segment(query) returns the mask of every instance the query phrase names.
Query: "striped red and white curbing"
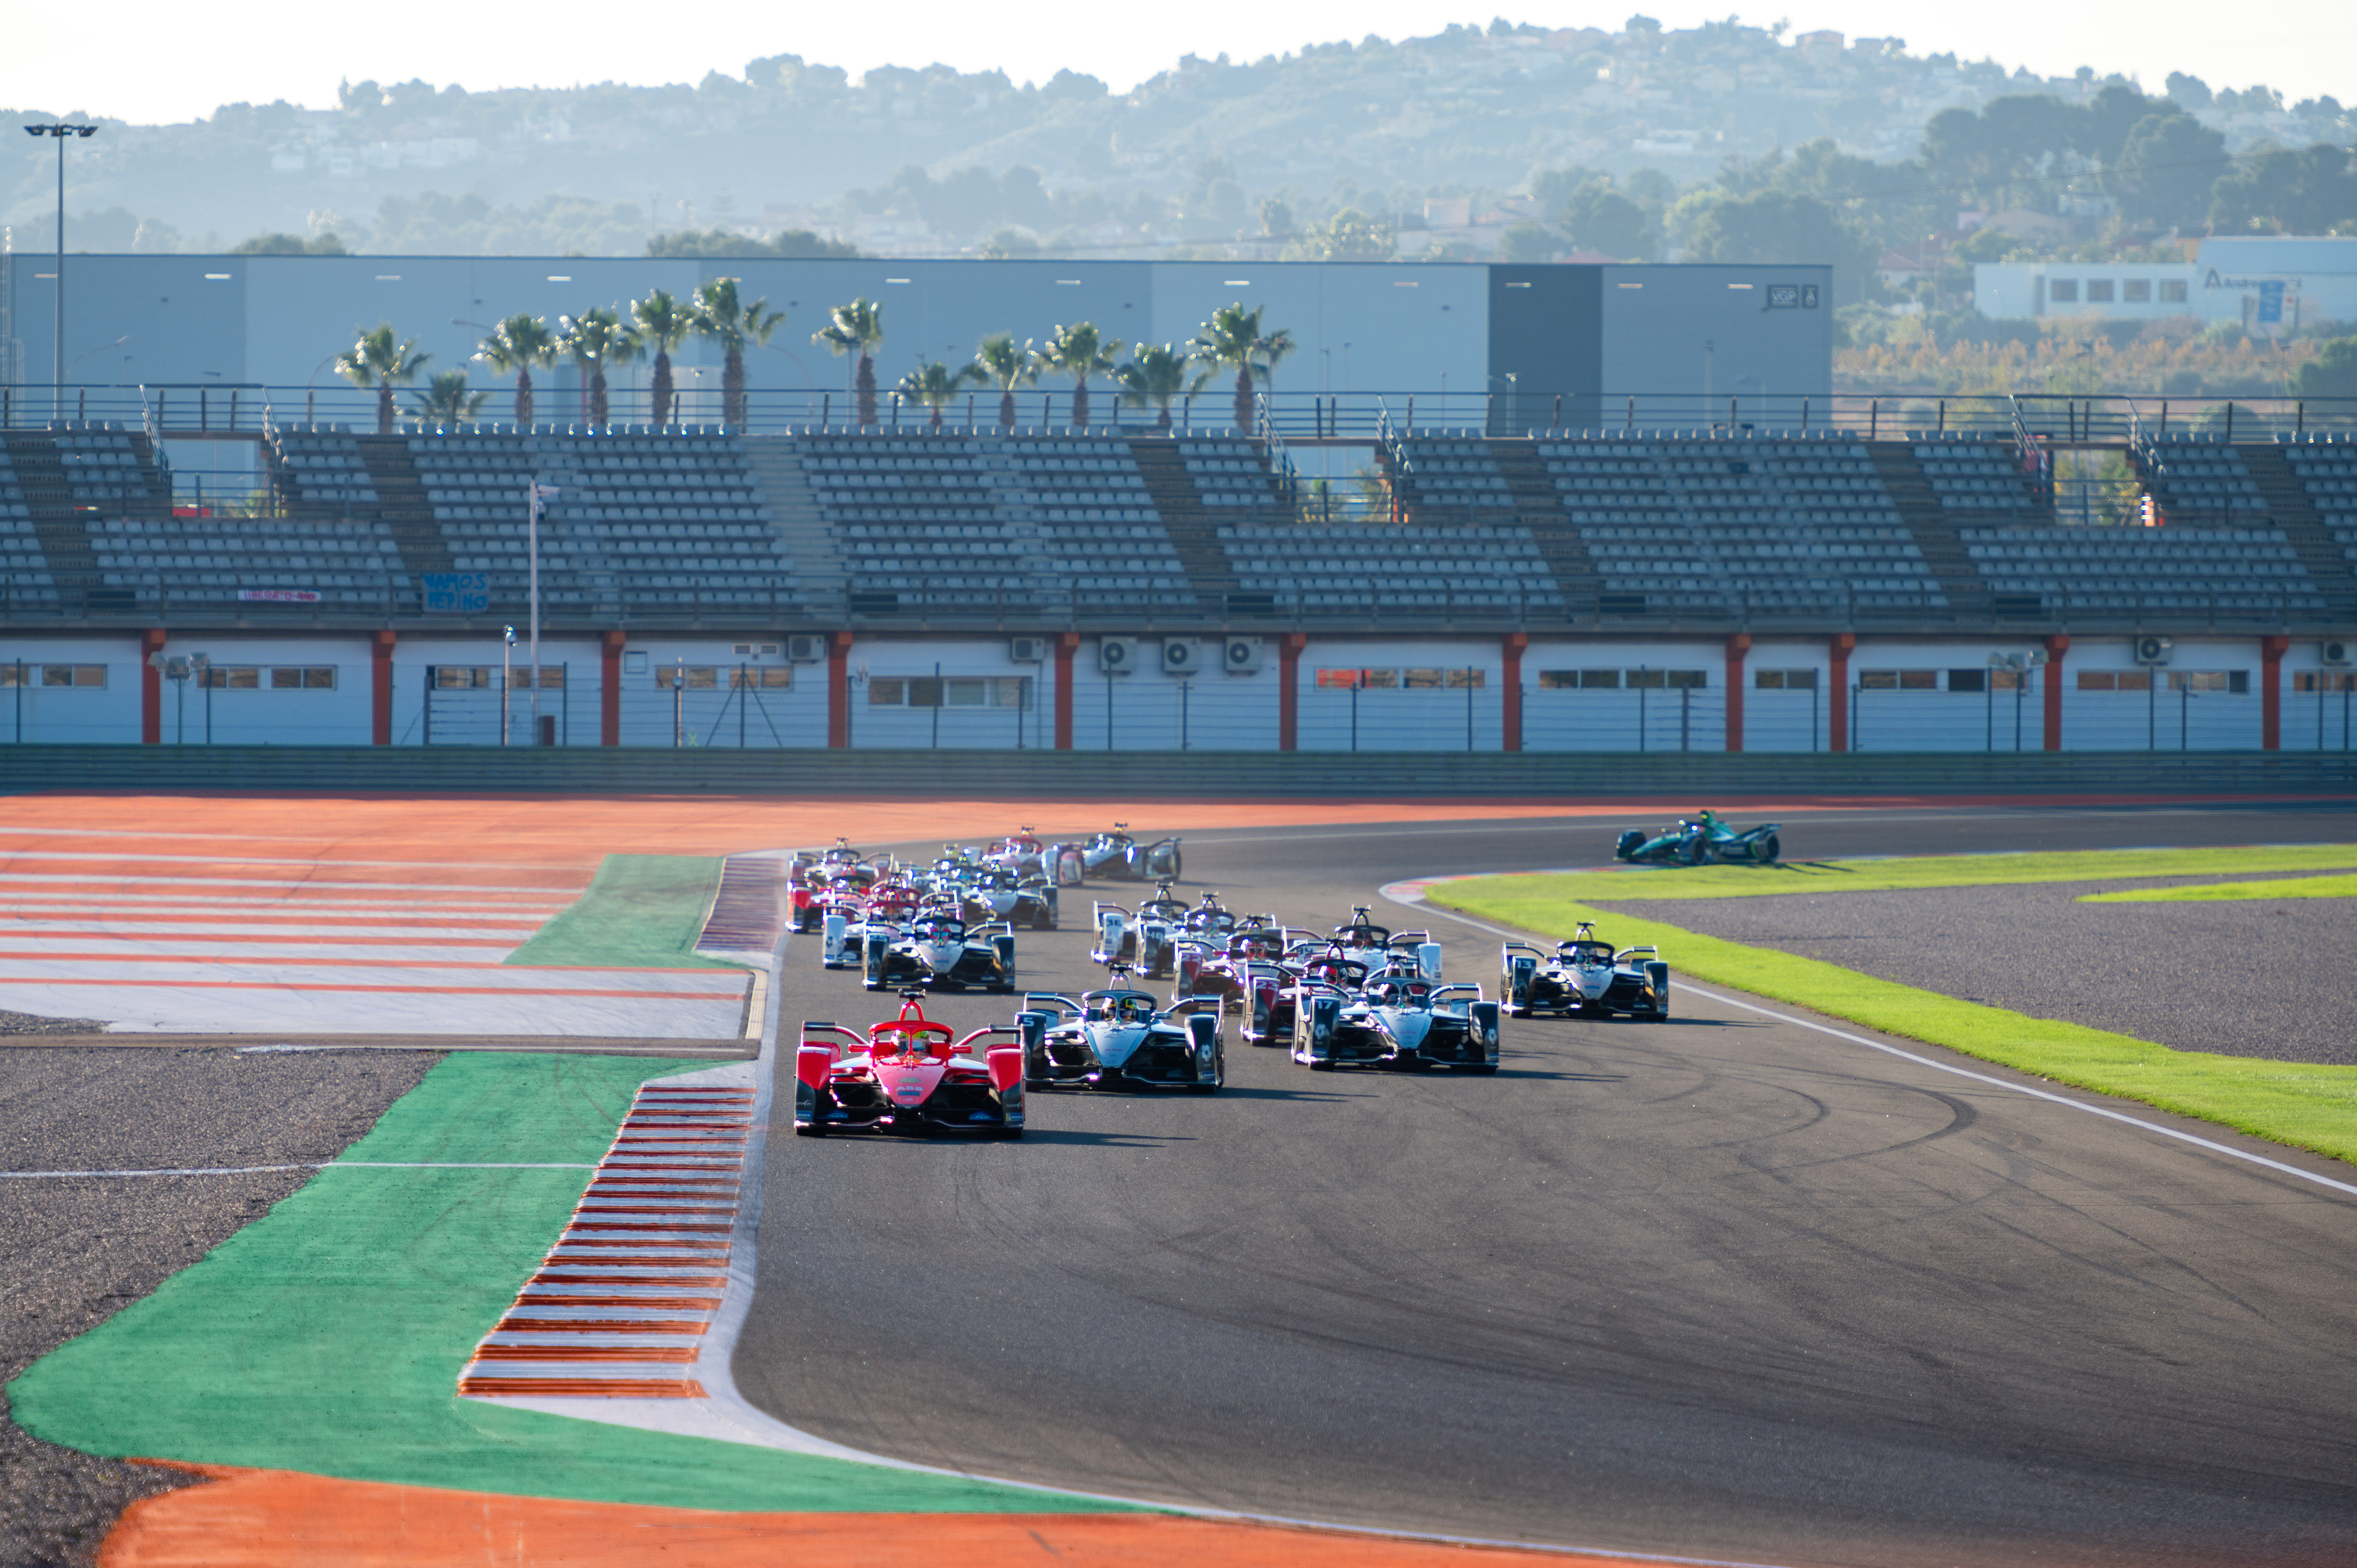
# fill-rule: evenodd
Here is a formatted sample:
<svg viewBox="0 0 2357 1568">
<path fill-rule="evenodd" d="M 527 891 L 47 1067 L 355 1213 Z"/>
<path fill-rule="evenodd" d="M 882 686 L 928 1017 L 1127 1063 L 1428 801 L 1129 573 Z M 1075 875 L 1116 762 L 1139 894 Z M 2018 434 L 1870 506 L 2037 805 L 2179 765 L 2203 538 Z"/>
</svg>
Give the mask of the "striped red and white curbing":
<svg viewBox="0 0 2357 1568">
<path fill-rule="evenodd" d="M 723 1303 L 757 1090 L 658 1082 L 643 1085 L 566 1228 L 498 1326 L 480 1343 L 458 1380 L 458 1393 L 470 1397 L 705 1398 L 706 1391 L 694 1374 L 704 1338 Z"/>
</svg>

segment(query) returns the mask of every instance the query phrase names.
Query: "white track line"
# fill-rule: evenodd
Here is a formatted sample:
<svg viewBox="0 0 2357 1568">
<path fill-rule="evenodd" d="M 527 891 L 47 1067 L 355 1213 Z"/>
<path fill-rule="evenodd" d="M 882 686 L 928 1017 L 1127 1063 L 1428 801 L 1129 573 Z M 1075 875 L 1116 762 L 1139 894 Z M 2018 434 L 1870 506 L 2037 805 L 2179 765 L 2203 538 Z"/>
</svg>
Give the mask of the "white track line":
<svg viewBox="0 0 2357 1568">
<path fill-rule="evenodd" d="M 1933 1069 L 2131 1126 L 2280 1173 L 2356 1197 L 2356 1186 L 2204 1137 L 2076 1099 L 1968 1069 L 1859 1035 L 1682 981 L 1693 993 L 1852 1043 Z M 1378 892 L 1389 901 L 1406 907 L 1420 907 L 1456 922 L 1512 940 L 1520 940 L 1531 933 L 1479 921 L 1426 903 L 1420 887 L 1453 878 L 1435 877 L 1388 885 Z"/>
</svg>

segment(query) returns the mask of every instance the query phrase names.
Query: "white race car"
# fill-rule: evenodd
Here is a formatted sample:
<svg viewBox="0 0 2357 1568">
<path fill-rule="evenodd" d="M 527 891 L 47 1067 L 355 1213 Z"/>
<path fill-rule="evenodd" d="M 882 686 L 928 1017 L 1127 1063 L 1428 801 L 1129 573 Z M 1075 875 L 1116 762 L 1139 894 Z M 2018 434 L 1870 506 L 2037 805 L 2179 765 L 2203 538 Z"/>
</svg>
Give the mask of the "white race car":
<svg viewBox="0 0 2357 1568">
<path fill-rule="evenodd" d="M 1216 1093 L 1224 1079 L 1224 1055 L 1217 999 L 1190 999 L 1162 1010 L 1152 994 L 1120 985 L 1126 972 L 1116 966 L 1112 988 L 1086 993 L 1077 1001 L 1054 993 L 1030 993 L 1015 1024 L 1025 1047 L 1024 1080 L 1032 1089 L 1108 1085 L 1181 1087 L 1197 1093 Z"/>
</svg>

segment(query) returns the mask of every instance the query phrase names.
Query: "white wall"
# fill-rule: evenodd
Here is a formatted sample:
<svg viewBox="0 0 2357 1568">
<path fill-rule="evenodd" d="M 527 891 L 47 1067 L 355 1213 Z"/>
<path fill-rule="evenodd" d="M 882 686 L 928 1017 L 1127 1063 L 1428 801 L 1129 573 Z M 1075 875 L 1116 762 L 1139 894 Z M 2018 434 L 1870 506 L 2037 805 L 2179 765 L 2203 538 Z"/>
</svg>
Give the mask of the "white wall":
<svg viewBox="0 0 2357 1568">
<path fill-rule="evenodd" d="M 142 654 L 137 638 L 35 638 L 0 636 L 0 662 L 24 661 L 24 686 L 0 691 L 0 736 L 29 743 L 138 743 L 140 736 Z M 52 688 L 40 685 L 42 665 L 104 665 L 106 670 L 104 688 Z M 166 736 L 170 736 L 168 703 Z"/>
<path fill-rule="evenodd" d="M 1498 638 L 1403 642 L 1371 639 L 1311 639 L 1300 654 L 1297 747 L 1306 751 L 1497 751 L 1501 745 L 1503 660 Z M 1347 688 L 1319 688 L 1318 671 L 1372 669 L 1477 670 L 1483 683 L 1478 688 L 1372 688 L 1355 692 Z"/>
<path fill-rule="evenodd" d="M 206 689 L 190 681 L 183 693 L 167 681 L 162 686 L 161 736 L 163 743 L 239 745 L 367 745 L 371 739 L 372 649 L 367 639 L 352 636 L 293 639 L 196 636 L 173 636 L 162 650 L 168 658 L 203 652 L 217 670 L 253 667 L 260 683 L 255 689 Z M 270 685 L 272 668 L 333 668 L 333 688 L 274 688 Z"/>
<path fill-rule="evenodd" d="M 1534 640 L 1524 651 L 1523 746 L 1525 751 L 1718 751 L 1725 742 L 1725 648 L 1717 640 L 1684 643 L 1596 640 Z M 1549 689 L 1541 684 L 1544 671 L 1619 670 L 1623 682 L 1617 688 Z M 1641 671 L 1700 671 L 1705 684 L 1695 689 L 1630 687 L 1630 672 Z"/>
<path fill-rule="evenodd" d="M 1830 655 L 1825 639 L 1754 642 L 1744 668 L 1744 747 L 1747 752 L 1807 752 L 1825 750 L 1830 743 Z M 1758 671 L 1812 671 L 1817 683 L 1810 690 L 1760 689 L 1756 682 Z"/>
<path fill-rule="evenodd" d="M 1849 660 L 1851 749 L 1862 751 L 2036 751 L 2043 748 L 2044 671 L 2028 670 L 2018 691 L 1989 691 L 1986 678 L 1991 654 L 2027 657 L 2043 646 L 2033 639 L 1990 638 L 1964 640 L 1861 640 Z M 1868 690 L 1861 685 L 1868 671 L 1936 671 L 1940 690 Z M 1950 671 L 1975 671 L 1985 678 L 1982 693 L 1947 690 Z"/>
<path fill-rule="evenodd" d="M 1275 750 L 1278 743 L 1279 656 L 1274 639 L 1264 643 L 1263 669 L 1250 675 L 1232 674 L 1217 667 L 1222 645 L 1216 639 L 1202 639 L 1207 672 L 1183 681 L 1160 672 L 1160 637 L 1139 636 L 1139 671 L 1110 677 L 1099 668 L 1099 639 L 1084 637 L 1073 657 L 1073 747 L 1078 750 Z"/>
<path fill-rule="evenodd" d="M 1052 709 L 1042 710 L 1053 670 L 1052 662 L 1017 663 L 1009 658 L 1009 639 L 1000 638 L 930 639 L 862 639 L 854 642 L 849 655 L 851 744 L 861 749 L 1013 749 L 1052 746 Z M 878 707 L 873 703 L 877 679 L 944 677 L 1030 678 L 1032 684 L 1028 707 Z M 797 697 L 813 697 L 814 741 L 792 743 L 824 745 L 826 665 L 799 666 Z M 806 671 L 809 692 L 800 690 Z"/>
<path fill-rule="evenodd" d="M 2065 750 L 2158 751 L 2258 748 L 2263 736 L 2262 650 L 2256 639 L 2176 639 L 2170 663 L 2154 669 L 2153 691 L 2106 692 L 2080 690 L 2077 677 L 2082 671 L 2137 671 L 2130 639 L 2075 639 L 2064 665 L 2062 743 Z M 2247 693 L 2166 691 L 2170 671 L 2247 671 Z M 2288 746 L 2298 725 L 2294 719 L 2295 704 L 2287 693 L 2285 704 L 2284 739 Z M 2316 712 L 2305 699 L 2298 705 L 2312 748 Z M 2313 642 L 2306 645 L 2309 659 L 2315 659 Z"/>
</svg>

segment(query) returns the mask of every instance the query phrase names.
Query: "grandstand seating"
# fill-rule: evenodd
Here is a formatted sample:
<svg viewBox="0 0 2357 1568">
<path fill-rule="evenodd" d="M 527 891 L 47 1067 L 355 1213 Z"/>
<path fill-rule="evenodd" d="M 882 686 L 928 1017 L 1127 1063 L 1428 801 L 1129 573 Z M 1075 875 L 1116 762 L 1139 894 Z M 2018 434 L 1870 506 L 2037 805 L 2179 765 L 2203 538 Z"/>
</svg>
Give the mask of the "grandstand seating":
<svg viewBox="0 0 2357 1568">
<path fill-rule="evenodd" d="M 356 440 L 348 430 L 301 430 L 282 435 L 274 450 L 281 493 L 295 515 L 350 515 L 353 508 L 373 506 L 379 499 Z"/>
<path fill-rule="evenodd" d="M 801 442 L 803 468 L 845 564 L 848 591 L 877 609 L 963 614 L 1075 606 L 1193 608 L 1195 596 L 1126 439 L 1109 435 L 1013 436 L 930 433 L 909 435 L 809 436 Z"/>
<path fill-rule="evenodd" d="M 1944 510 L 2018 512 L 2029 510 L 2031 500 L 2011 446 L 1979 439 L 1927 439 L 1919 435 L 1912 451 L 1936 498 Z"/>
<path fill-rule="evenodd" d="M 2168 435 L 2146 444 L 2139 452 L 2150 491 L 2166 517 L 2207 512 L 2266 512 L 2266 505 L 2259 488 L 2234 448 L 2201 436 Z"/>
<path fill-rule="evenodd" d="M 315 591 L 321 606 L 382 609 L 401 569 L 400 557 L 382 524 L 371 521 L 167 517 L 160 519 L 107 519 L 91 522 L 87 532 L 103 587 L 156 593 L 167 601 L 234 600 L 242 590 Z"/>
<path fill-rule="evenodd" d="M 1270 596 L 1278 613 L 1306 617 L 1369 612 L 1405 617 L 1528 610 L 1560 612 L 1564 602 L 1529 528 L 1512 526 L 1325 525 L 1240 523 L 1217 530 L 1240 588 Z"/>
<path fill-rule="evenodd" d="M 58 462 L 64 474 L 76 508 L 108 515 L 159 515 L 168 509 L 169 485 L 147 456 L 145 441 L 122 429 L 99 426 L 59 431 L 52 438 Z"/>
<path fill-rule="evenodd" d="M 1284 503 L 1275 477 L 1253 443 L 1240 436 L 1189 436 L 1178 442 L 1178 448 L 1200 504 L 1226 515 L 1239 509 L 1275 512 Z"/>
<path fill-rule="evenodd" d="M 138 433 L 93 428 L 10 434 L 0 448 L 0 589 L 13 607 L 52 614 L 233 602 L 248 589 L 302 589 L 316 612 L 418 614 L 420 573 L 483 573 L 498 615 L 521 607 L 530 484 L 559 488 L 541 523 L 541 583 L 549 614 L 593 622 L 738 608 L 818 625 L 885 615 L 920 619 L 1234 616 L 1325 622 L 1484 617 L 1503 620 L 1842 624 L 1859 615 L 2132 617 L 2152 612 L 2326 619 L 2357 600 L 2357 444 L 2291 442 L 2274 456 L 2201 440 L 2155 442 L 2139 450 L 2175 526 L 2158 530 L 2057 526 L 2033 505 L 2007 435 L 1915 435 L 1873 446 L 1846 434 L 1602 431 L 1493 440 L 1471 432 L 1413 432 L 1394 446 L 1405 519 L 1298 516 L 1264 445 L 1231 432 L 920 430 L 746 438 L 710 432 L 526 433 L 463 427 L 382 437 L 328 426 L 274 430 L 269 457 L 282 517 L 170 517 L 167 478 Z"/>
<path fill-rule="evenodd" d="M 2357 445 L 2338 442 L 2287 445 L 2283 450 L 2284 458 L 2300 482 L 2313 509 L 2335 526 L 2357 526 Z"/>
<path fill-rule="evenodd" d="M 2044 613 L 2149 610 L 2255 615 L 2317 613 L 2323 600 L 2282 531 L 2273 529 L 2147 529 L 2042 527 L 1961 529 L 1967 553 L 1983 578 L 1997 595 L 2036 596 Z"/>
<path fill-rule="evenodd" d="M 1399 444 L 1405 465 L 1398 482 L 1403 499 L 1413 512 L 1437 508 L 1470 513 L 1512 511 L 1513 504 L 1510 483 L 1496 463 L 1486 441 L 1417 435 Z"/>
<path fill-rule="evenodd" d="M 11 458 L 5 446 L 0 446 L 0 594 L 9 605 L 46 602 L 54 596 L 48 559 L 35 531 L 31 508 L 17 482 Z"/>
<path fill-rule="evenodd" d="M 1851 607 L 1922 610 L 1945 607 L 1945 597 L 1861 442 L 1789 436 L 1739 439 L 1638 440 L 1625 435 L 1542 439 L 1536 444 L 1571 523 L 1577 528 L 1607 593 L 1635 608 L 1759 613 L 1821 613 Z"/>
</svg>

